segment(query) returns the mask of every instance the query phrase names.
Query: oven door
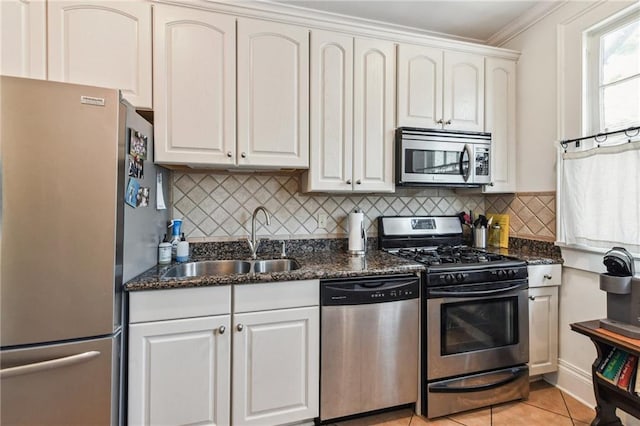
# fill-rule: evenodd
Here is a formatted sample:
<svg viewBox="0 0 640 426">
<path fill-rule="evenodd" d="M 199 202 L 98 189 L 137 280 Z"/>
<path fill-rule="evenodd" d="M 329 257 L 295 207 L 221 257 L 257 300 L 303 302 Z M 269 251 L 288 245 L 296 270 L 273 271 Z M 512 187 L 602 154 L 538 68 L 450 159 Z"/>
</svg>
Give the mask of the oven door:
<svg viewBox="0 0 640 426">
<path fill-rule="evenodd" d="M 506 282 L 500 289 L 495 288 L 486 291 L 475 289 L 470 292 L 462 292 L 453 287 L 432 288 L 428 290 L 426 325 L 427 377 L 428 381 L 512 366 L 528 362 L 529 350 L 528 305 L 528 284 L 526 280 Z"/>
<path fill-rule="evenodd" d="M 463 185 L 471 183 L 471 178 L 473 174 L 472 162 L 474 158 L 473 145 L 461 143 L 426 141 L 402 140 L 401 145 L 398 184 L 450 184 Z"/>
</svg>

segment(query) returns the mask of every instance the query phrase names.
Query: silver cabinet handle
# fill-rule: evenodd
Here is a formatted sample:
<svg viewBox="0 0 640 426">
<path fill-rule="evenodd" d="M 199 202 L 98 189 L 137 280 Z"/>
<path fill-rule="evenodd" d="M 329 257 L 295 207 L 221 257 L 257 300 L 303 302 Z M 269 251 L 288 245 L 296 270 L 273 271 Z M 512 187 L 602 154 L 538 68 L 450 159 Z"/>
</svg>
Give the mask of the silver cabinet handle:
<svg viewBox="0 0 640 426">
<path fill-rule="evenodd" d="M 52 369 L 59 368 L 88 361 L 102 354 L 98 351 L 90 351 L 82 353 L 51 360 L 7 368 L 0 370 L 0 378 L 6 378 L 21 375 L 35 373 Z"/>
<path fill-rule="evenodd" d="M 533 301 L 537 298 L 534 296 L 529 296 L 529 299 Z"/>
<path fill-rule="evenodd" d="M 241 332 L 244 328 L 245 327 L 241 324 L 238 324 L 237 327 L 236 327 L 239 332 Z"/>
<path fill-rule="evenodd" d="M 244 152 L 242 152 L 241 155 L 242 158 L 246 158 L 247 156 L 248 155 Z"/>
<path fill-rule="evenodd" d="M 227 157 L 230 158 L 232 157 L 232 152 L 230 151 L 228 152 L 227 153 Z"/>
<path fill-rule="evenodd" d="M 218 328 L 219 335 L 220 334 L 224 334 L 226 330 L 226 327 L 223 325 Z"/>
<path fill-rule="evenodd" d="M 352 182 L 351 179 L 348 179 L 346 182 L 346 184 L 351 185 Z"/>
<path fill-rule="evenodd" d="M 359 178 L 356 182 L 356 184 L 360 185 L 361 184 L 362 184 L 361 180 Z"/>
<path fill-rule="evenodd" d="M 544 275 L 544 279 L 550 280 L 552 279 L 552 275 L 546 274 Z"/>
</svg>

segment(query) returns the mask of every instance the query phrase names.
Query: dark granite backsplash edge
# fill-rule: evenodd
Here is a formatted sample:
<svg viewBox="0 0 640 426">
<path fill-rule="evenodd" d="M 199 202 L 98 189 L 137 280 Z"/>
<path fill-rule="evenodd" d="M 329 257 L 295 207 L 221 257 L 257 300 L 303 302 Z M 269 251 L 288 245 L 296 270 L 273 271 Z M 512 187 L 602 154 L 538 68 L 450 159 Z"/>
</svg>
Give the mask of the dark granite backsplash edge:
<svg viewBox="0 0 640 426">
<path fill-rule="evenodd" d="M 560 247 L 557 246 L 552 242 L 519 238 L 517 237 L 509 237 L 509 250 L 519 251 L 520 252 L 541 257 L 545 257 L 553 259 L 561 259 L 562 257 Z"/>
<path fill-rule="evenodd" d="M 190 254 L 192 259 L 238 259 L 251 257 L 247 240 L 234 240 L 236 241 L 200 242 L 190 244 Z M 326 238 L 324 239 L 299 239 L 285 240 L 286 255 L 290 257 L 318 252 L 332 251 L 337 252 L 348 252 L 348 238 Z M 520 252 L 525 254 L 556 259 L 562 259 L 560 248 L 550 242 L 512 237 L 509 237 L 509 250 Z M 272 239 L 264 239 L 260 243 L 257 254 L 263 258 L 273 258 L 281 256 L 282 248 L 282 240 Z M 367 244 L 367 250 L 376 250 L 378 246 L 377 238 L 369 238 Z"/>
<path fill-rule="evenodd" d="M 285 242 L 286 255 L 289 257 L 317 252 L 335 251 L 336 252 L 346 252 L 348 249 L 348 238 L 327 238 L 325 239 L 295 239 L 289 240 L 265 239 L 261 241 L 257 253 L 258 257 L 280 257 L 282 252 L 282 241 Z M 246 240 L 239 240 L 235 241 L 205 242 L 190 243 L 190 255 L 192 259 L 234 259 L 249 258 L 251 255 L 248 244 Z M 367 240 L 367 250 L 377 250 L 377 239 L 372 238 Z"/>
</svg>

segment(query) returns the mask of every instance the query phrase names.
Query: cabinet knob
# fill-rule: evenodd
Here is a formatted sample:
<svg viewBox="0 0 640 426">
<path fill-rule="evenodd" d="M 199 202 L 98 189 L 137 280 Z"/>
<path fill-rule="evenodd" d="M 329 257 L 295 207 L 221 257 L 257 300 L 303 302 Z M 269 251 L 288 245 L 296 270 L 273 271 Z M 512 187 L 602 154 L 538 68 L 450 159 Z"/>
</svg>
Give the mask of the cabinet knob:
<svg viewBox="0 0 640 426">
<path fill-rule="evenodd" d="M 241 324 L 238 324 L 236 328 L 237 328 L 237 331 L 241 332 L 244 328 L 245 327 Z"/>
<path fill-rule="evenodd" d="M 443 119 L 440 119 L 435 122 L 438 124 L 443 124 Z"/>
<path fill-rule="evenodd" d="M 219 334 L 224 334 L 225 330 L 226 332 L 226 327 L 223 325 L 224 326 L 220 326 L 218 329 Z"/>
<path fill-rule="evenodd" d="M 544 275 L 544 279 L 550 280 L 552 279 L 552 275 L 546 274 Z"/>
<path fill-rule="evenodd" d="M 351 185 L 352 182 L 351 179 L 348 179 L 346 182 L 346 184 Z"/>
<path fill-rule="evenodd" d="M 230 151 L 228 152 L 227 153 L 227 157 L 230 158 L 232 157 L 232 152 Z"/>
<path fill-rule="evenodd" d="M 529 299 L 533 301 L 537 298 L 534 296 L 529 296 Z"/>
<path fill-rule="evenodd" d="M 360 185 L 361 184 L 362 184 L 361 180 L 359 178 L 356 182 L 356 184 Z"/>
<path fill-rule="evenodd" d="M 446 125 L 450 125 L 452 124 L 452 120 L 450 119 L 445 122 L 443 123 Z"/>
<path fill-rule="evenodd" d="M 247 156 L 248 155 L 244 152 L 242 152 L 241 155 L 242 158 L 246 158 Z"/>
</svg>

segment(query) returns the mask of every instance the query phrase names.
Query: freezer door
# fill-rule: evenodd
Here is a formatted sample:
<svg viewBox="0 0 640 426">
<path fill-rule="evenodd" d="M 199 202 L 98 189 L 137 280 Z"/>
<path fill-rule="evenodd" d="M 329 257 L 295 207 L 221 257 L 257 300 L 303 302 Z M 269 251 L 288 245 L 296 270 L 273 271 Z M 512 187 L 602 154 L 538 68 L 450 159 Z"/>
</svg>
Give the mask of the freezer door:
<svg viewBox="0 0 640 426">
<path fill-rule="evenodd" d="M 119 324 L 115 289 L 122 267 L 117 267 L 117 243 L 122 244 L 116 221 L 125 204 L 118 201 L 117 171 L 119 158 L 124 156 L 124 124 L 124 113 L 116 90 L 2 76 L 0 82 L 2 87 L 1 106 L 2 181 L 3 201 L 2 209 L 0 315 L 0 343 L 2 347 L 112 334 Z"/>
<path fill-rule="evenodd" d="M 0 424 L 7 425 L 116 425 L 118 417 L 117 407 L 119 378 L 118 370 L 119 335 L 116 337 L 26 349 L 4 351 L 0 353 L 1 365 L 0 375 L 1 399 Z"/>
</svg>

